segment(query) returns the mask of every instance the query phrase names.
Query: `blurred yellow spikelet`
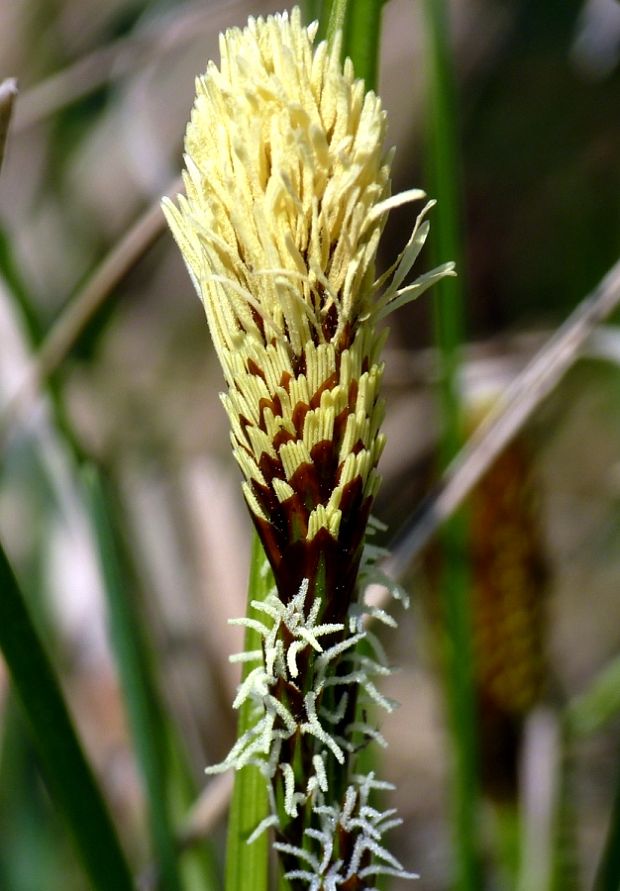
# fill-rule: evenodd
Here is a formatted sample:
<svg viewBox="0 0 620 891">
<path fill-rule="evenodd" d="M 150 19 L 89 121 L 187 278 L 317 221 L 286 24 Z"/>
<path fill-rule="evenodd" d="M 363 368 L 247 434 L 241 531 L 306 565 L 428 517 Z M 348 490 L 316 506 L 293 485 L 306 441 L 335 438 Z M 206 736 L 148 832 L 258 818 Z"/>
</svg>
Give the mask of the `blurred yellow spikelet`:
<svg viewBox="0 0 620 891">
<path fill-rule="evenodd" d="M 542 699 L 548 682 L 548 667 L 545 654 L 547 571 L 539 502 L 530 452 L 526 441 L 522 437 L 509 445 L 479 484 L 471 500 L 471 520 L 475 677 L 480 719 L 481 767 L 483 782 L 488 793 L 499 797 L 516 795 L 518 756 L 524 721 L 527 715 Z"/>
<path fill-rule="evenodd" d="M 474 679 L 478 713 L 478 731 L 481 778 L 485 793 L 494 799 L 515 801 L 518 793 L 518 763 L 524 723 L 528 714 L 544 697 L 549 679 L 546 656 L 548 575 L 538 487 L 531 451 L 526 436 L 522 435 L 507 446 L 476 487 L 469 501 L 471 594 L 472 604 Z M 466 427 L 470 433 L 480 421 L 489 403 L 472 400 L 466 408 Z M 437 551 L 428 554 L 432 577 L 438 578 Z M 438 620 L 436 603 L 431 608 L 431 614 Z"/>
</svg>

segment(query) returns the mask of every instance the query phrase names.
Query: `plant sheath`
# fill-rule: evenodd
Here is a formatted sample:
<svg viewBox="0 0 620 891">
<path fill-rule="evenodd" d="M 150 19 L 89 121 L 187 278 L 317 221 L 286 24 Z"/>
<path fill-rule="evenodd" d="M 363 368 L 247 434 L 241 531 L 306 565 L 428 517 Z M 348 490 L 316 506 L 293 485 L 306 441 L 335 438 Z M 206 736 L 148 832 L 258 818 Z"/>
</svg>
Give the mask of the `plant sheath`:
<svg viewBox="0 0 620 891">
<path fill-rule="evenodd" d="M 256 827 L 269 813 L 265 780 L 256 766 L 249 765 L 235 773 L 233 792 L 229 816 L 225 891 L 268 891 L 269 836 L 265 832 L 249 846 L 246 841 Z M 254 533 L 253 537 L 248 594 L 247 616 L 255 619 L 259 617 L 256 610 L 251 605 L 251 601 L 264 599 L 273 584 L 272 572 L 267 570 L 267 562 L 258 536 Z M 238 737 L 242 736 L 252 724 L 252 703 L 247 701 L 240 707 L 238 722 Z M 245 632 L 244 648 L 246 652 L 259 648 L 261 644 L 260 634 L 248 626 Z M 242 679 L 246 678 L 251 668 L 248 663 L 243 663 Z"/>
<path fill-rule="evenodd" d="M 378 69 L 380 49 L 381 24 L 383 0 L 357 0 L 350 7 L 346 23 L 345 38 L 345 54 L 352 59 L 356 76 L 362 78 L 365 82 L 366 90 L 376 90 L 378 81 Z"/>
</svg>

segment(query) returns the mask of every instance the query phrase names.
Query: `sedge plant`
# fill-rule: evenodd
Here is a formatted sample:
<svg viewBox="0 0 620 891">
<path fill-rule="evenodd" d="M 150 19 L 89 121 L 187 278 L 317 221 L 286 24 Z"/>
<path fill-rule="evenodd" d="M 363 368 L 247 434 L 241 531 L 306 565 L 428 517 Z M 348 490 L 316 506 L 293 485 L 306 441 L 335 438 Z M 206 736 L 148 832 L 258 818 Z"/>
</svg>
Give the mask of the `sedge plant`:
<svg viewBox="0 0 620 891">
<path fill-rule="evenodd" d="M 418 189 L 390 195 L 391 154 L 384 146 L 386 116 L 379 97 L 356 78 L 350 59 L 341 62 L 341 35 L 315 45 L 316 25 L 304 26 L 297 8 L 291 13 L 250 20 L 245 29 L 230 29 L 220 37 L 221 65 L 211 62 L 197 82 L 197 96 L 185 139 L 185 195 L 162 205 L 204 308 L 226 385 L 222 401 L 230 422 L 232 450 L 243 476 L 243 494 L 268 562 L 263 571 L 274 579 L 264 598 L 251 601 L 252 614 L 235 621 L 249 631 L 256 644 L 233 658 L 246 666 L 234 704 L 246 713 L 245 729 L 223 762 L 208 768 L 208 773 L 254 767 L 265 785 L 268 810 L 249 835 L 248 846 L 270 831 L 291 889 L 373 889 L 380 874 L 412 878 L 385 846 L 384 833 L 399 822 L 393 810 L 377 810 L 374 792 L 388 785 L 359 769 L 357 754 L 372 741 L 386 744 L 372 717 L 375 707 L 393 708 L 376 683 L 390 672 L 382 645 L 367 625 L 368 616 L 393 626 L 389 613 L 365 603 L 363 594 L 379 552 L 367 539 L 374 526 L 370 511 L 381 480 L 376 467 L 384 445 L 381 349 L 387 335 L 381 320 L 454 270 L 450 262 L 404 284 L 430 230 L 426 216 L 434 202 L 425 202 L 404 250 L 379 278 L 374 270 L 378 245 L 390 208 L 426 198 Z"/>
</svg>

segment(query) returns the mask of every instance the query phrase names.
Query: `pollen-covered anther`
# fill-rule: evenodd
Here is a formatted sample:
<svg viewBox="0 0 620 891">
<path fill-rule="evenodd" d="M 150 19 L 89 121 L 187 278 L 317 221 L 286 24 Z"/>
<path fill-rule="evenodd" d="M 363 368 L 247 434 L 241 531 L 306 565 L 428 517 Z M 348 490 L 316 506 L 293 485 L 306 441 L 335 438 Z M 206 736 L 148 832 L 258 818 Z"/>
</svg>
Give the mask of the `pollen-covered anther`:
<svg viewBox="0 0 620 891">
<path fill-rule="evenodd" d="M 244 448 L 236 448 L 233 444 L 233 453 L 236 460 L 239 465 L 246 480 L 254 480 L 264 487 L 268 484 L 256 461 L 248 451 Z"/>
<path fill-rule="evenodd" d="M 242 484 L 242 489 L 246 502 L 251 513 L 264 522 L 269 522 L 269 519 L 258 501 L 250 484 L 246 480 Z"/>
<path fill-rule="evenodd" d="M 314 446 L 322 442 L 331 442 L 333 435 L 335 415 L 333 408 L 322 408 L 309 411 L 304 419 L 303 440 L 308 450 L 311 452 Z"/>
<path fill-rule="evenodd" d="M 275 446 L 279 439 L 284 438 L 294 437 L 296 433 L 292 420 L 290 411 L 284 416 L 281 414 L 275 415 L 271 408 L 266 408 L 263 415 L 263 421 L 266 432 L 274 446 Z"/>
<path fill-rule="evenodd" d="M 312 464 L 312 460 L 307 447 L 304 442 L 287 442 L 280 447 L 279 454 L 287 480 L 290 481 L 298 468 L 306 464 Z"/>
<path fill-rule="evenodd" d="M 277 456 L 271 439 L 264 431 L 257 427 L 249 426 L 247 429 L 247 436 L 253 452 L 254 457 L 258 462 L 264 453 L 275 459 Z"/>
<path fill-rule="evenodd" d="M 334 539 L 338 538 L 342 514 L 339 509 L 333 509 L 319 504 L 310 514 L 308 524 L 307 540 L 312 541 L 321 529 L 325 529 Z"/>
<path fill-rule="evenodd" d="M 309 391 L 315 394 L 336 372 L 336 351 L 333 343 L 327 343 L 316 346 L 310 341 L 305 347 L 306 373 Z"/>
<path fill-rule="evenodd" d="M 295 495 L 294 489 L 285 481 L 275 477 L 272 481 L 273 489 L 279 501 L 283 503 Z"/>
<path fill-rule="evenodd" d="M 338 484 L 342 489 L 349 483 L 359 477 L 365 484 L 371 468 L 373 464 L 373 458 L 372 453 L 366 450 L 362 450 L 356 454 L 350 453 L 346 458 L 340 474 Z"/>
<path fill-rule="evenodd" d="M 347 418 L 344 435 L 340 445 L 339 456 L 339 463 L 344 462 L 349 455 L 353 452 L 354 448 L 358 442 L 363 443 L 366 447 L 369 443 L 369 425 L 368 420 L 365 414 L 361 412 L 357 414 L 350 414 Z"/>
</svg>

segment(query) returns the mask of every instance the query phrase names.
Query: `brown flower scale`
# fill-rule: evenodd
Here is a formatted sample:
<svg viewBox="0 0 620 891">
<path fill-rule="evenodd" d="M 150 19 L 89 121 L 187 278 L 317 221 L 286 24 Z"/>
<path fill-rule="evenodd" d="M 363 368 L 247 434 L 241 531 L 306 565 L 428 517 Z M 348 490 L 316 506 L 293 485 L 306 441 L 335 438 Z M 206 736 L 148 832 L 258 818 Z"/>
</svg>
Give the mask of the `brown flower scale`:
<svg viewBox="0 0 620 891">
<path fill-rule="evenodd" d="M 356 340 L 368 349 L 339 350 L 331 344 L 310 349 L 326 355 L 326 378 L 312 381 L 306 373 L 306 355 L 291 358 L 297 374 L 283 373 L 276 387 L 270 386 L 266 373 L 251 357 L 224 400 L 230 416 L 241 403 L 244 394 L 252 390 L 262 392 L 254 419 L 238 413 L 232 434 L 234 454 L 244 470 L 250 465 L 246 494 L 252 515 L 273 570 L 280 596 L 285 603 L 298 592 L 304 578 L 310 581 L 312 595 L 319 578 L 325 603 L 324 622 L 343 622 L 352 598 L 367 521 L 379 481 L 375 468 L 385 440 L 379 431 L 384 405 L 378 394 L 382 368 L 376 361 L 380 341 L 369 329 L 359 329 Z M 313 520 L 323 513 L 332 519 L 313 529 Z M 362 355 L 362 361 L 354 364 L 355 355 Z"/>
</svg>

